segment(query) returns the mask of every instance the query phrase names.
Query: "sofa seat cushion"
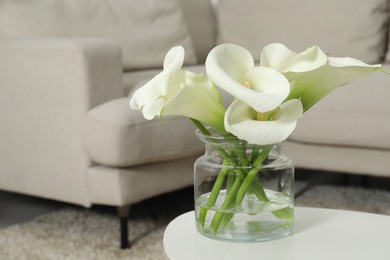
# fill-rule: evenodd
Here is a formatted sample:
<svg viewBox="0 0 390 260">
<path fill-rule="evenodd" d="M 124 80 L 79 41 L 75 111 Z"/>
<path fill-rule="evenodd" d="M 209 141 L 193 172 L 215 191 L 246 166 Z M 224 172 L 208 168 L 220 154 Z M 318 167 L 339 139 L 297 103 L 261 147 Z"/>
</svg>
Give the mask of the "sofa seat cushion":
<svg viewBox="0 0 390 260">
<path fill-rule="evenodd" d="M 290 137 L 290 140 L 303 143 L 353 147 L 362 147 L 371 149 L 385 149 L 390 150 L 390 107 L 389 103 L 390 91 L 389 84 L 390 80 L 388 75 L 377 72 L 367 77 L 335 90 L 310 109 L 306 113 L 298 122 L 297 127 Z M 384 66 L 385 71 L 390 71 L 390 64 Z"/>
<path fill-rule="evenodd" d="M 218 8 L 218 43 L 231 42 L 241 45 L 251 51 L 252 55 L 258 59 L 263 46 L 273 42 L 279 42 L 284 44 L 294 51 L 300 52 L 311 46 L 316 44 L 332 56 L 347 56 L 357 58 L 369 63 L 375 63 L 382 60 L 385 55 L 388 17 L 387 0 L 311 0 L 296 0 L 292 1 L 278 0 L 248 0 L 244 2 L 233 0 L 220 0 Z"/>
<path fill-rule="evenodd" d="M 188 30 L 179 4 L 177 0 L 65 0 L 25 0 L 21 1 L 9 0 L 0 0 L 0 37 L 75 37 L 106 38 L 116 42 L 122 49 L 124 69 L 129 70 L 156 67 L 160 65 L 167 51 L 173 46 L 182 45 L 186 51 L 186 64 L 196 64 L 196 56 Z"/>
<path fill-rule="evenodd" d="M 181 117 L 166 117 L 163 119 L 146 120 L 139 111 L 132 110 L 129 106 L 129 98 L 121 98 L 103 104 L 89 111 L 87 115 L 85 133 L 85 149 L 91 160 L 99 164 L 117 167 L 126 167 L 153 162 L 165 161 L 187 157 L 193 155 L 201 154 L 204 149 L 203 145 L 196 137 L 194 133 L 195 128 L 189 119 Z"/>
</svg>

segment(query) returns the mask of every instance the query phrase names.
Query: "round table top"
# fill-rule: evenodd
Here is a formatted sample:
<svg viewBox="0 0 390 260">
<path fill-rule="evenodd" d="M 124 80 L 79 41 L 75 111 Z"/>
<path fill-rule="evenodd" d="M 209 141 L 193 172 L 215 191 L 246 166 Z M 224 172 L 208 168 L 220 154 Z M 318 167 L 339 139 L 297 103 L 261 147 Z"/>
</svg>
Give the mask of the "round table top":
<svg viewBox="0 0 390 260">
<path fill-rule="evenodd" d="M 390 216 L 351 211 L 313 208 L 295 207 L 295 230 L 293 234 L 284 238 L 266 242 L 244 243 L 225 242 L 205 237 L 198 233 L 195 227 L 195 220 L 194 211 L 183 214 L 172 221 L 167 227 L 164 234 L 164 246 L 167 256 L 172 260 L 223 260 L 227 259 L 242 260 L 250 259 L 279 260 L 285 259 L 292 260 L 321 260 L 342 259 L 365 260 L 369 259 L 382 260 L 390 260 Z"/>
</svg>

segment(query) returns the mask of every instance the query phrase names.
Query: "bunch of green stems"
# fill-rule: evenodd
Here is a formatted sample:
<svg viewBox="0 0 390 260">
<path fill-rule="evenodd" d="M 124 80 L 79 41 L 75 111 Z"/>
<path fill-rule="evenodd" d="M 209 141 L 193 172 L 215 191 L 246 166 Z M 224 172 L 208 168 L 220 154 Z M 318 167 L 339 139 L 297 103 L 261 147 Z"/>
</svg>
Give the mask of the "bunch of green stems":
<svg viewBox="0 0 390 260">
<path fill-rule="evenodd" d="M 214 206 L 221 191 L 226 181 L 226 196 L 221 206 L 214 215 L 209 228 L 211 233 L 216 234 L 220 227 L 226 226 L 233 217 L 234 213 L 228 212 L 229 209 L 241 204 L 246 194 L 250 192 L 256 196 L 258 200 L 265 203 L 269 201 L 265 192 L 258 173 L 262 168 L 264 162 L 268 157 L 274 145 L 262 146 L 254 145 L 249 156 L 246 151 L 245 146 L 240 143 L 238 138 L 231 135 L 225 136 L 225 140 L 229 140 L 228 149 L 222 149 L 216 139 L 211 138 L 211 133 L 199 121 L 192 120 L 199 130 L 209 142 L 215 143 L 214 150 L 219 153 L 223 160 L 222 167 L 217 177 L 209 197 L 205 205 L 200 208 L 199 217 L 200 228 L 204 229 L 207 212 L 210 208 Z M 279 218 L 291 218 L 291 212 L 283 211 L 273 211 L 274 215 Z"/>
</svg>

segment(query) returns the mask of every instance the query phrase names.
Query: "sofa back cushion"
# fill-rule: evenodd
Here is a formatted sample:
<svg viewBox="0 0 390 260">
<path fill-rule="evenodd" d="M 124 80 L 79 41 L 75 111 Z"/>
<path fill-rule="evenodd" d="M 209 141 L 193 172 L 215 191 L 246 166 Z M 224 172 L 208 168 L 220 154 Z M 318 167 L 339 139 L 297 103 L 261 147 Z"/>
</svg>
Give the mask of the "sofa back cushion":
<svg viewBox="0 0 390 260">
<path fill-rule="evenodd" d="M 199 63 L 204 62 L 209 51 L 215 46 L 216 40 L 216 29 L 217 29 L 215 13 L 210 0 L 180 0 L 185 20 L 187 24 L 188 30 L 191 36 L 193 45 L 196 53 L 197 57 Z"/>
<path fill-rule="evenodd" d="M 387 48 L 385 60 L 388 63 L 390 63 L 390 26 L 389 24 L 388 31 L 388 39 L 387 44 L 388 42 Z"/>
<path fill-rule="evenodd" d="M 155 67 L 161 67 L 166 53 L 172 46 L 181 45 L 186 49 L 186 64 L 196 63 L 196 58 L 190 37 L 185 24 L 180 6 L 177 0 L 57 0 L 0 0 L 0 37 L 86 37 L 109 38 L 121 45 L 122 49 L 124 68 L 128 70 Z"/>
<path fill-rule="evenodd" d="M 266 45 L 273 42 L 281 42 L 298 53 L 315 44 L 332 56 L 347 56 L 357 58 L 370 63 L 382 61 L 385 55 L 386 41 L 386 26 L 388 18 L 386 0 L 275 0 L 246 0 L 242 1 L 230 0 L 220 0 L 218 11 L 219 25 L 218 43 L 231 42 L 247 47 L 258 60 L 262 48 Z"/>
</svg>

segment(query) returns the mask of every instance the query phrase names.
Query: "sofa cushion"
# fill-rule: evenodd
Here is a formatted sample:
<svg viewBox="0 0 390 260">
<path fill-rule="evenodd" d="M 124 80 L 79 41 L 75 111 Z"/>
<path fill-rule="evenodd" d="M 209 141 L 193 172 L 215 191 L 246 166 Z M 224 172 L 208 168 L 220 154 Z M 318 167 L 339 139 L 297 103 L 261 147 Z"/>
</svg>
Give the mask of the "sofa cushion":
<svg viewBox="0 0 390 260">
<path fill-rule="evenodd" d="M 200 154 L 204 149 L 203 145 L 196 137 L 194 131 L 194 127 L 190 120 L 182 117 L 166 117 L 162 120 L 156 119 L 148 121 L 143 116 L 141 112 L 130 109 L 129 104 L 129 98 L 122 98 L 108 102 L 97 107 L 88 112 L 86 121 L 85 140 L 85 146 L 88 156 L 95 162 L 104 165 L 118 167 L 125 167 L 153 162 L 164 161 L 187 157 L 193 155 Z"/>
<path fill-rule="evenodd" d="M 390 63 L 390 40 L 388 40 L 387 43 L 387 48 L 385 60 L 387 63 Z M 388 39 L 390 39 L 390 27 L 389 25 L 388 32 Z"/>
<path fill-rule="evenodd" d="M 87 37 L 110 38 L 122 46 L 124 69 L 140 69 L 160 66 L 167 51 L 173 46 L 182 45 L 186 51 L 186 64 L 196 64 L 196 58 L 192 43 L 177 0 L 66 0 L 1 0 L 0 5 L 0 37 Z"/>
<path fill-rule="evenodd" d="M 333 56 L 347 56 L 357 58 L 370 63 L 380 62 L 385 56 L 388 17 L 386 0 L 310 0 L 296 0 L 292 1 L 282 0 L 248 0 L 244 2 L 233 0 L 220 0 L 218 11 L 218 32 L 218 43 L 230 42 L 238 44 L 249 49 L 255 59 L 259 59 L 260 53 L 264 46 L 273 42 L 281 42 L 296 52 L 300 52 L 313 45 L 318 45 L 326 52 Z"/>
<path fill-rule="evenodd" d="M 290 137 L 290 140 L 302 143 L 311 144 L 317 144 L 374 149 L 381 149 L 390 150 L 390 113 L 389 96 L 390 98 L 389 76 L 383 73 L 374 73 L 368 77 L 348 84 L 347 86 L 335 90 L 305 113 L 305 114 L 298 122 L 297 127 Z M 383 69 L 390 71 L 390 65 L 386 64 Z"/>
<path fill-rule="evenodd" d="M 216 24 L 215 13 L 211 4 L 211 0 L 180 0 L 185 20 L 192 39 L 193 44 L 199 63 L 203 63 L 205 60 L 207 55 L 211 49 L 215 46 L 216 40 L 216 31 L 217 27 Z"/>
</svg>

